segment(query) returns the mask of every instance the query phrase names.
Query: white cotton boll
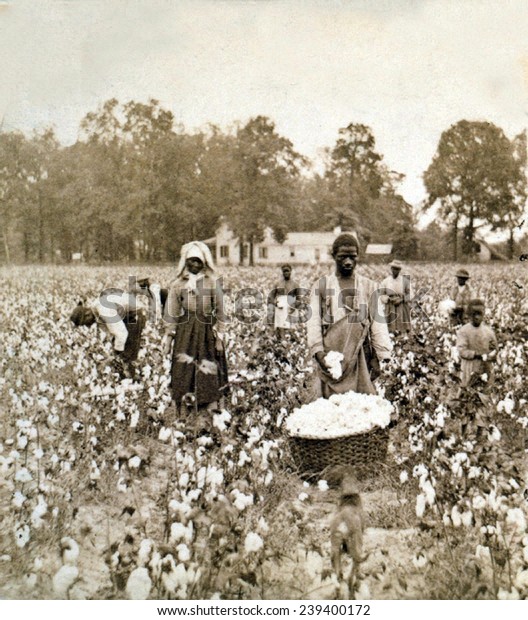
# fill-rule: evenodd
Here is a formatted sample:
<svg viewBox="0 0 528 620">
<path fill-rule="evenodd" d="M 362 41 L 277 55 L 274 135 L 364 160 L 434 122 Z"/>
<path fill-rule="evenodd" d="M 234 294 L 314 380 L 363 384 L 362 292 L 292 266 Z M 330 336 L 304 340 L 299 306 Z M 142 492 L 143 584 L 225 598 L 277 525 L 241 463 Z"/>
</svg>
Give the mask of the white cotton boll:
<svg viewBox="0 0 528 620">
<path fill-rule="evenodd" d="M 244 548 L 246 553 L 256 552 L 262 548 L 264 543 L 261 537 L 257 533 L 251 532 L 246 535 L 244 543 Z"/>
<path fill-rule="evenodd" d="M 408 481 L 408 473 L 405 471 L 401 471 L 399 479 L 400 479 L 400 483 L 403 484 Z"/>
<path fill-rule="evenodd" d="M 71 587 L 78 578 L 79 574 L 77 567 L 69 565 L 63 565 L 55 574 L 52 581 L 54 593 L 61 599 L 66 599 L 68 595 L 68 592 Z"/>
<path fill-rule="evenodd" d="M 416 514 L 418 518 L 424 517 L 423 516 L 425 511 L 426 505 L 426 499 L 425 495 L 421 494 L 419 494 L 416 499 Z"/>
<path fill-rule="evenodd" d="M 480 545 L 477 545 L 475 553 L 475 557 L 479 560 L 484 561 L 490 561 L 491 557 L 491 555 L 489 547 Z"/>
<path fill-rule="evenodd" d="M 17 524 L 15 527 L 15 540 L 16 544 L 20 549 L 26 546 L 30 539 L 30 529 L 28 525 Z"/>
<path fill-rule="evenodd" d="M 17 491 L 16 491 L 13 496 L 12 502 L 15 507 L 17 508 L 21 508 L 23 504 L 26 500 L 27 498 L 21 492 Z"/>
<path fill-rule="evenodd" d="M 19 469 L 16 474 L 15 476 L 15 480 L 23 483 L 32 481 L 32 477 L 27 468 L 23 467 L 23 468 Z"/>
<path fill-rule="evenodd" d="M 48 506 L 42 495 L 39 495 L 38 500 L 37 506 L 33 510 L 31 516 L 31 522 L 34 528 L 39 528 L 43 523 L 42 517 L 47 513 Z"/>
<path fill-rule="evenodd" d="M 482 496 L 478 495 L 474 497 L 473 496 L 472 505 L 475 510 L 483 510 L 486 506 L 487 505 L 486 501 Z"/>
<path fill-rule="evenodd" d="M 329 490 L 329 488 L 328 484 L 326 480 L 319 480 L 318 483 L 318 489 L 323 492 L 325 492 Z"/>
<path fill-rule="evenodd" d="M 126 588 L 126 592 L 128 600 L 146 600 L 149 596 L 151 590 L 152 584 L 149 574 L 148 569 L 144 567 L 138 567 L 131 572 L 127 581 Z"/>
<path fill-rule="evenodd" d="M 181 562 L 186 562 L 190 560 L 191 555 L 189 549 L 187 545 L 183 543 L 181 543 L 175 548 L 177 549 L 178 559 Z"/>
<path fill-rule="evenodd" d="M 502 588 L 499 588 L 499 590 L 497 596 L 498 600 L 519 600 L 520 598 L 519 592 L 518 592 L 516 588 L 512 588 L 511 592 Z"/>
<path fill-rule="evenodd" d="M 138 552 L 137 562 L 140 567 L 144 567 L 150 560 L 153 548 L 153 544 L 152 540 L 148 539 L 143 539 L 140 544 Z"/>
<path fill-rule="evenodd" d="M 344 358 L 344 356 L 341 352 L 331 351 L 324 357 L 324 362 L 328 369 L 330 374 L 334 380 L 338 380 L 342 377 L 343 371 L 341 362 Z"/>
<path fill-rule="evenodd" d="M 141 463 L 141 459 L 138 455 L 131 457 L 128 461 L 128 466 L 133 469 L 137 469 L 140 467 Z"/>
<path fill-rule="evenodd" d="M 265 477 L 264 480 L 264 482 L 265 486 L 269 486 L 271 483 L 273 479 L 273 474 L 272 472 L 268 472 Z"/>
<path fill-rule="evenodd" d="M 189 483 L 190 477 L 188 472 L 185 472 L 181 474 L 179 478 L 179 486 L 182 487 L 187 487 L 187 486 Z"/>
<path fill-rule="evenodd" d="M 460 527 L 462 524 L 462 518 L 457 506 L 453 506 L 451 513 L 451 519 L 453 523 L 454 527 Z"/>
<path fill-rule="evenodd" d="M 501 438 L 501 434 L 499 430 L 496 426 L 492 425 L 489 430 L 488 435 L 488 440 L 493 443 L 494 442 L 499 442 Z"/>
<path fill-rule="evenodd" d="M 511 526 L 519 533 L 525 533 L 527 525 L 525 516 L 523 511 L 519 508 L 512 508 L 507 511 L 506 518 L 506 524 Z"/>
<path fill-rule="evenodd" d="M 267 521 L 263 518 L 265 517 L 260 517 L 257 526 L 258 531 L 264 535 L 266 535 L 269 531 L 269 527 Z"/>
<path fill-rule="evenodd" d="M 426 501 L 428 505 L 433 506 L 435 498 L 435 491 L 430 481 L 426 479 L 421 485 L 422 490 L 425 495 Z"/>
<path fill-rule="evenodd" d="M 300 501 L 304 501 L 308 499 L 309 497 L 309 495 L 307 493 L 303 492 L 298 495 L 298 498 Z"/>
<path fill-rule="evenodd" d="M 63 537 L 60 542 L 61 547 L 62 551 L 62 560 L 64 564 L 68 564 L 73 565 L 77 562 L 79 555 L 79 547 L 77 543 L 73 538 L 69 537 Z"/>
<path fill-rule="evenodd" d="M 371 595 L 369 587 L 367 582 L 363 580 L 360 584 L 356 594 L 356 600 L 369 600 L 371 599 Z"/>
<path fill-rule="evenodd" d="M 462 523 L 465 527 L 469 527 L 472 525 L 473 521 L 473 516 L 471 512 L 472 511 L 466 511 L 461 514 L 461 519 Z"/>
<path fill-rule="evenodd" d="M 446 299 L 441 301 L 438 305 L 438 312 L 443 318 L 448 318 L 456 307 L 456 302 L 450 299 Z"/>
<path fill-rule="evenodd" d="M 171 437 L 172 433 L 171 429 L 163 427 L 162 427 L 159 432 L 158 439 L 163 442 L 167 442 Z"/>
<path fill-rule="evenodd" d="M 514 583 L 516 588 L 520 590 L 528 589 L 528 570 L 526 569 L 518 573 L 515 578 Z"/>
</svg>

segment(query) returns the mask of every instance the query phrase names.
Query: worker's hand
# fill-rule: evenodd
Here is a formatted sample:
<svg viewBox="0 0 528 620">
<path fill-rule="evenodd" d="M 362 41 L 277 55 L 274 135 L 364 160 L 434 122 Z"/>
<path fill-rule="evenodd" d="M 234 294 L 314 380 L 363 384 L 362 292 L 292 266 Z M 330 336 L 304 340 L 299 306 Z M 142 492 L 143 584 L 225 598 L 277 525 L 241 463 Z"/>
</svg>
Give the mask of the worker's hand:
<svg viewBox="0 0 528 620">
<path fill-rule="evenodd" d="M 390 296 L 390 301 L 396 306 L 401 304 L 403 300 L 402 296 L 397 294 Z"/>
<path fill-rule="evenodd" d="M 217 334 L 215 340 L 215 345 L 216 351 L 221 352 L 224 350 L 224 343 L 222 334 Z"/>
<path fill-rule="evenodd" d="M 381 374 L 381 367 L 380 362 L 376 356 L 375 354 L 370 361 L 370 376 L 372 380 L 374 380 L 378 378 Z"/>
<path fill-rule="evenodd" d="M 321 368 L 325 373 L 329 374 L 329 369 L 325 362 L 325 357 L 326 353 L 324 351 L 320 351 L 315 354 L 315 358 Z"/>
<path fill-rule="evenodd" d="M 162 351 L 163 355 L 169 355 L 171 352 L 173 337 L 172 335 L 167 334 L 163 337 L 162 342 Z"/>
</svg>

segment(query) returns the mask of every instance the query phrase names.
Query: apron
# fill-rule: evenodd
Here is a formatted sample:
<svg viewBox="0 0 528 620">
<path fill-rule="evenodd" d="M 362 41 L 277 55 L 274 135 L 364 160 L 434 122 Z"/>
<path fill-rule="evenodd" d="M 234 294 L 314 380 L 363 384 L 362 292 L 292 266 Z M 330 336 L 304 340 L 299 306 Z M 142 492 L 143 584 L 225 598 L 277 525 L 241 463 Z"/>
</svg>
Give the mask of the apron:
<svg viewBox="0 0 528 620">
<path fill-rule="evenodd" d="M 368 318 L 360 322 L 353 320 L 353 314 L 349 314 L 333 324 L 329 325 L 323 338 L 325 354 L 331 351 L 340 351 L 344 356 L 342 363 L 343 374 L 338 381 L 334 379 L 317 365 L 317 378 L 315 384 L 315 398 L 321 397 L 328 398 L 333 394 L 351 391 L 368 394 L 376 394 L 376 390 L 370 377 L 367 358 L 370 348 L 368 339 L 369 325 Z"/>
<path fill-rule="evenodd" d="M 289 320 L 289 311 L 290 307 L 288 303 L 288 295 L 279 295 L 276 299 L 275 307 L 274 320 L 274 325 L 275 329 L 287 329 L 291 328 L 291 324 Z"/>
</svg>

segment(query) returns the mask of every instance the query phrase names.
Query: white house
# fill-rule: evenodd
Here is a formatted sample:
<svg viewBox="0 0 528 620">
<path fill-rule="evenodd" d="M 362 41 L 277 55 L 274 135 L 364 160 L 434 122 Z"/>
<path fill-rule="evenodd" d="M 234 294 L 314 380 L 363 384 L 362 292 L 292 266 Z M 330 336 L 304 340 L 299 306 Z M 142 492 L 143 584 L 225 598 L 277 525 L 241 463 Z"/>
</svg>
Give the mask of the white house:
<svg viewBox="0 0 528 620">
<path fill-rule="evenodd" d="M 324 264 L 332 262 L 331 251 L 331 246 L 337 235 L 342 231 L 338 227 L 332 232 L 289 232 L 282 244 L 275 240 L 271 229 L 266 230 L 263 241 L 254 244 L 254 264 L 275 265 L 283 263 L 302 264 Z M 240 264 L 240 247 L 238 238 L 234 234 L 227 223 L 223 222 L 217 229 L 215 243 L 209 243 L 215 250 L 217 265 Z M 249 244 L 245 243 L 242 249 L 242 264 L 249 264 Z"/>
</svg>

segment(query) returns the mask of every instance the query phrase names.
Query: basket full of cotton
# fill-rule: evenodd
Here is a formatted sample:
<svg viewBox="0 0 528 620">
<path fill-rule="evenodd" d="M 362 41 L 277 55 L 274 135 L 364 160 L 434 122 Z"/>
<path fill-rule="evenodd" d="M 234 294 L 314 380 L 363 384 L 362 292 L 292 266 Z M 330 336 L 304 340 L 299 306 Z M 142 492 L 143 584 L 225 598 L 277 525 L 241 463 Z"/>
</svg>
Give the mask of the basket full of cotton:
<svg viewBox="0 0 528 620">
<path fill-rule="evenodd" d="M 370 467 L 386 460 L 388 441 L 388 428 L 394 408 L 392 404 L 380 396 L 348 392 L 343 394 L 334 394 L 328 399 L 321 398 L 295 409 L 285 422 L 285 427 L 288 433 L 291 451 L 295 462 L 302 472 L 318 473 L 331 466 L 366 466 Z"/>
</svg>

